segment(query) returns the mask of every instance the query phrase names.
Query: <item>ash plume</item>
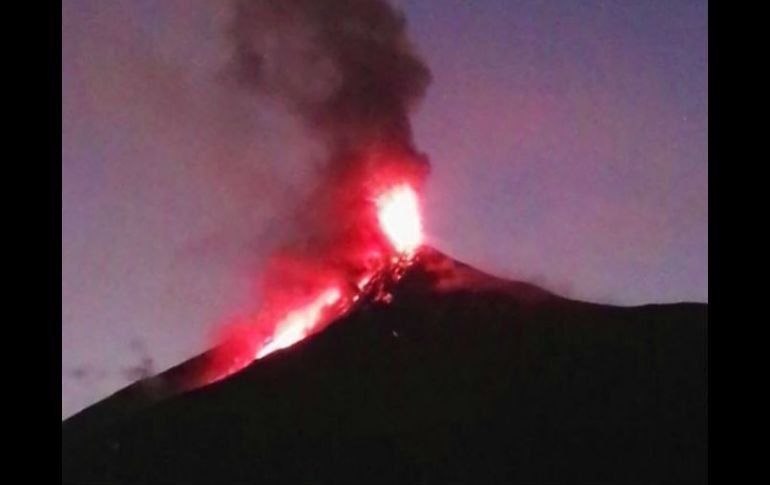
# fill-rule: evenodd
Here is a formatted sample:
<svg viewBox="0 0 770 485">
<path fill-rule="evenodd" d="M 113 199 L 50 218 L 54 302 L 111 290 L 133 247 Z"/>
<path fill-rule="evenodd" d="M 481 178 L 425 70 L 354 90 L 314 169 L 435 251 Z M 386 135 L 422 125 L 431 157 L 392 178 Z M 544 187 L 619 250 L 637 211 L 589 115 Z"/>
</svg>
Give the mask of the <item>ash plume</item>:
<svg viewBox="0 0 770 485">
<path fill-rule="evenodd" d="M 233 3 L 231 24 L 228 32 L 232 47 L 230 62 L 226 70 L 227 78 L 244 92 L 277 100 L 297 117 L 326 150 L 325 157 L 317 167 L 313 187 L 295 215 L 297 236 L 283 247 L 272 272 L 279 274 L 280 283 L 268 275 L 269 285 L 285 284 L 287 279 L 283 258 L 306 260 L 304 264 L 324 266 L 344 275 L 360 264 L 359 250 L 376 238 L 367 220 L 373 217 L 367 212 L 372 184 L 395 175 L 419 186 L 428 170 L 427 158 L 415 148 L 409 116 L 411 110 L 424 94 L 431 79 L 430 71 L 416 53 L 406 34 L 406 22 L 403 14 L 387 2 L 379 0 L 238 0 Z"/>
<path fill-rule="evenodd" d="M 136 322 L 173 321 L 185 326 L 187 336 L 213 332 L 218 340 L 220 323 L 242 315 L 267 335 L 273 322 L 263 310 L 277 307 L 276 313 L 331 281 L 344 285 L 380 237 L 370 211 L 372 186 L 399 178 L 418 186 L 428 169 L 427 158 L 416 150 L 408 117 L 429 84 L 431 74 L 407 40 L 404 16 L 385 1 L 360 0 L 314 1 L 171 0 L 162 2 L 106 2 L 82 0 L 62 4 L 63 55 L 70 60 L 63 68 L 63 120 L 77 120 L 63 125 L 63 167 L 67 174 L 83 173 L 81 162 L 99 156 L 98 168 L 110 184 L 99 206 L 100 234 L 79 245 L 80 238 L 69 238 L 63 251 L 63 298 L 67 301 L 66 320 L 88 328 L 107 318 L 123 324 L 122 308 L 96 307 L 91 301 L 108 301 L 110 288 L 119 287 Z M 152 348 L 166 348 L 179 337 L 159 335 L 149 323 L 131 324 L 146 337 L 155 335 Z M 67 194 L 82 193 L 78 180 L 68 180 L 62 187 Z M 70 340 L 82 340 L 77 325 L 66 323 Z M 180 348 L 200 345 L 191 336 Z M 84 284 L 83 273 L 95 275 Z M 126 367 L 135 361 L 124 357 Z M 146 262 L 138 268 L 131 261 Z"/>
<path fill-rule="evenodd" d="M 343 154 L 369 149 L 373 145 L 385 145 L 418 158 L 413 143 L 408 112 L 423 95 L 430 81 L 430 71 L 414 51 L 406 36 L 406 23 L 403 15 L 383 0 L 237 0 L 234 6 L 234 18 L 230 32 L 233 43 L 232 73 L 243 88 L 273 95 L 281 99 L 322 136 L 331 149 L 332 163 L 353 162 Z"/>
<path fill-rule="evenodd" d="M 263 299 L 261 309 L 242 324 L 238 320 L 224 327 L 219 350 L 212 358 L 207 375 L 199 377 L 202 383 L 218 380 L 263 354 L 264 349 L 281 348 L 292 333 L 318 331 L 332 320 L 322 310 L 335 303 L 337 312 L 344 311 L 343 298 L 353 299 L 351 292 L 359 291 L 362 274 L 370 279 L 377 266 L 382 267 L 390 245 L 378 224 L 374 200 L 385 187 L 407 182 L 416 190 L 427 172 L 427 159 L 415 149 L 408 112 L 423 95 L 430 79 L 430 72 L 415 53 L 405 34 L 405 18 L 387 2 L 375 0 L 238 0 L 233 3 L 232 22 L 228 32 L 233 46 L 225 77 L 240 91 L 280 102 L 326 150 L 307 197 L 301 200 L 292 225 L 298 230 L 272 255 L 261 278 Z"/>
</svg>

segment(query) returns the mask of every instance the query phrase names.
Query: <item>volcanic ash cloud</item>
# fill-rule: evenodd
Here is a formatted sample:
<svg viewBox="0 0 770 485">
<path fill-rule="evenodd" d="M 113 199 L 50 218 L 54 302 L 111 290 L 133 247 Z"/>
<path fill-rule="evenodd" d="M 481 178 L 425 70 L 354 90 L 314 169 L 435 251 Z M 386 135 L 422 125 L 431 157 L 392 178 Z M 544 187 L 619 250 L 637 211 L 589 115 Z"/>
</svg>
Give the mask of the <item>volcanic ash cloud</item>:
<svg viewBox="0 0 770 485">
<path fill-rule="evenodd" d="M 226 374 L 271 350 L 284 347 L 319 329 L 352 305 L 365 284 L 392 264 L 393 258 L 418 244 L 421 236 L 416 196 L 428 168 L 427 159 L 415 149 L 408 113 L 425 93 L 431 74 L 407 40 L 405 17 L 386 2 L 371 0 L 240 0 L 233 2 L 232 19 L 228 33 L 232 50 L 225 74 L 237 91 L 278 102 L 296 117 L 325 148 L 324 158 L 317 164 L 309 195 L 302 200 L 291 224 L 297 231 L 272 257 L 263 277 L 263 304 L 258 314 L 234 325 L 225 340 L 234 344 L 232 353 L 225 351 L 225 361 L 236 362 L 221 373 Z M 407 239 L 395 245 L 393 236 Z"/>
</svg>

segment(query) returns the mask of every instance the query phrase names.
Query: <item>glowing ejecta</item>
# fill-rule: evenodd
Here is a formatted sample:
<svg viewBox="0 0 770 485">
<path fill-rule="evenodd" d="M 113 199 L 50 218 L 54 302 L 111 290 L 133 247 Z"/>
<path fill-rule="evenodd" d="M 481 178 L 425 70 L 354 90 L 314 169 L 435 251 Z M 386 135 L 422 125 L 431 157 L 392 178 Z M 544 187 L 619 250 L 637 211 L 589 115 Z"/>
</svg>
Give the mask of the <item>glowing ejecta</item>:
<svg viewBox="0 0 770 485">
<path fill-rule="evenodd" d="M 402 255 L 410 255 L 422 244 L 422 230 L 417 195 L 411 185 L 403 184 L 390 188 L 375 199 L 378 221 L 380 228 L 395 250 Z M 259 359 L 277 350 L 290 346 L 306 337 L 323 320 L 324 310 L 340 302 L 343 296 L 338 288 L 332 287 L 323 292 L 310 303 L 292 311 L 277 325 L 275 335 L 260 348 L 254 358 Z M 373 275 L 367 273 L 359 284 L 361 288 Z"/>
<path fill-rule="evenodd" d="M 223 346 L 217 362 L 224 362 L 222 366 L 215 363 L 201 381 L 207 383 L 215 382 L 241 369 L 256 359 L 260 359 L 278 350 L 286 348 L 302 340 L 349 310 L 360 295 L 346 286 L 340 286 L 339 280 L 329 281 L 327 285 L 321 285 L 312 299 L 292 304 L 273 327 L 272 336 L 260 341 L 250 332 L 235 335 L 235 342 L 245 345 Z M 423 240 L 422 227 L 417 193 L 411 185 L 404 182 L 390 187 L 372 198 L 378 227 L 393 249 L 381 255 L 384 265 L 378 269 L 372 268 L 355 281 L 358 292 L 364 292 L 367 285 L 377 275 L 377 271 L 394 271 L 394 267 L 388 267 L 386 261 L 393 258 L 407 265 Z M 250 349 L 244 354 L 244 348 Z"/>
<path fill-rule="evenodd" d="M 412 187 L 406 184 L 393 187 L 376 198 L 377 216 L 380 227 L 396 251 L 402 254 L 410 255 L 421 245 L 423 237 L 417 195 Z"/>
<path fill-rule="evenodd" d="M 306 337 L 321 320 L 324 310 L 337 303 L 341 299 L 342 295 L 338 288 L 333 287 L 325 291 L 309 304 L 289 313 L 283 321 L 278 324 L 276 332 L 272 339 L 257 352 L 254 358 L 259 359 L 273 352 L 290 346 Z"/>
</svg>

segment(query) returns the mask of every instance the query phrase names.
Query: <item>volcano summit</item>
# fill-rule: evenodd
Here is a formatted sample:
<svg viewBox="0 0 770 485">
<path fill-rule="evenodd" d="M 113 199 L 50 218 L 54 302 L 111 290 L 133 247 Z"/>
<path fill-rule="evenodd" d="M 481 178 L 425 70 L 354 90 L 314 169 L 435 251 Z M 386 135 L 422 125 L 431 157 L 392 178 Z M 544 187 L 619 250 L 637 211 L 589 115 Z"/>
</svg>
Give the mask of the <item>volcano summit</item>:
<svg viewBox="0 0 770 485">
<path fill-rule="evenodd" d="M 279 350 L 214 384 L 186 391 L 181 384 L 205 367 L 207 354 L 130 387 L 63 422 L 63 482 L 115 483 L 260 483 L 283 482 L 351 483 L 493 483 L 574 483 L 597 482 L 696 483 L 706 482 L 707 427 L 707 305 L 686 303 L 623 308 L 568 300 L 531 285 L 493 278 L 423 246 L 404 275 L 389 287 L 390 299 L 364 299 L 328 327 L 289 348 Z"/>
</svg>

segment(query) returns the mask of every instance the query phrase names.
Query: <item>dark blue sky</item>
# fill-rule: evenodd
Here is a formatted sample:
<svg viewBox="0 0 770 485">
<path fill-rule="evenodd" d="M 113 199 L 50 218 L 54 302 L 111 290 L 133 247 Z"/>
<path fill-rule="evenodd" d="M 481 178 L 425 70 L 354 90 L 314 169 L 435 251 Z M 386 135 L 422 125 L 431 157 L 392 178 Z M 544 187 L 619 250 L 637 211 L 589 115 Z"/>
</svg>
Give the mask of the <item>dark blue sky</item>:
<svg viewBox="0 0 770 485">
<path fill-rule="evenodd" d="M 530 281 L 570 297 L 616 304 L 707 300 L 708 99 L 707 3 L 703 1 L 613 1 L 401 0 L 415 44 L 433 71 L 434 81 L 414 118 L 417 145 L 430 156 L 433 166 L 425 197 L 425 222 L 432 245 L 496 275 Z M 210 2 L 173 0 L 109 2 L 67 0 L 63 2 L 62 291 L 62 416 L 68 415 L 128 383 L 122 371 L 150 355 L 158 371 L 204 349 L 212 326 L 233 310 L 249 304 L 254 271 L 281 237 L 282 221 L 308 174 L 291 162 L 313 151 L 296 126 L 274 115 L 277 107 L 249 105 L 216 89 L 216 71 L 222 60 L 221 11 Z M 227 160 L 212 171 L 210 159 Z"/>
</svg>

